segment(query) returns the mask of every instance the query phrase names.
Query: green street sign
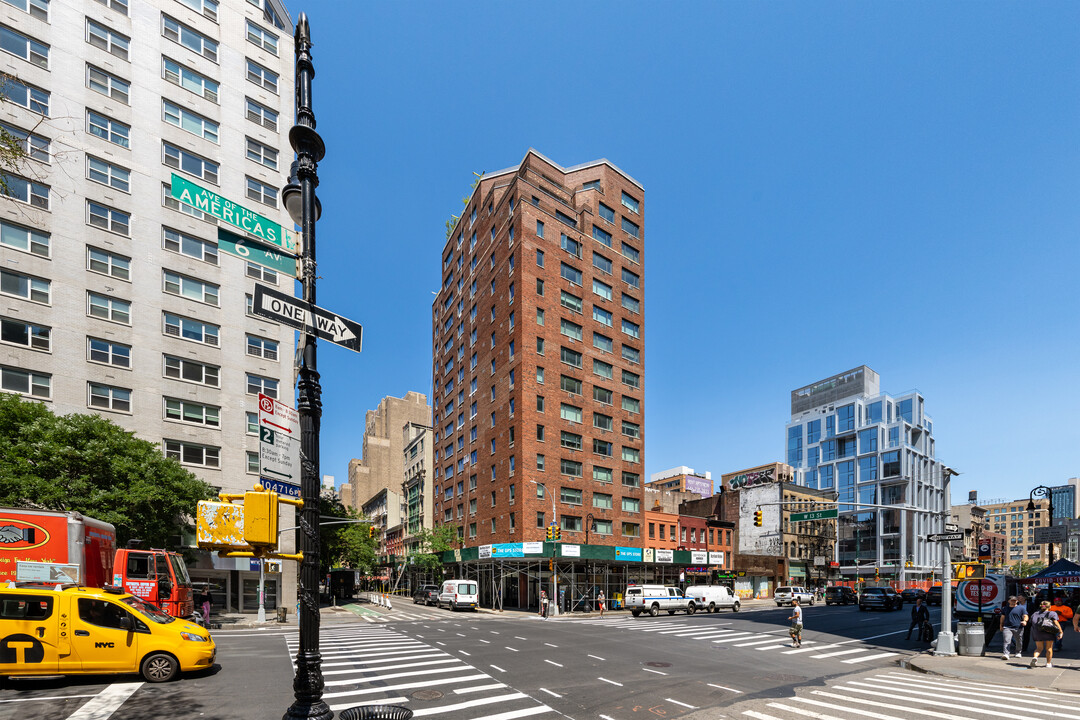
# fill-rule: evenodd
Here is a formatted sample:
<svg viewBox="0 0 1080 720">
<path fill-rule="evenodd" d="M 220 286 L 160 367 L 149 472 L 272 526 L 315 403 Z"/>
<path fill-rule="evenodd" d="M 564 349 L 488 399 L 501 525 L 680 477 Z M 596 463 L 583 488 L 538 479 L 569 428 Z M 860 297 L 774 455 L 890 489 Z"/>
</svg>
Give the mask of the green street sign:
<svg viewBox="0 0 1080 720">
<path fill-rule="evenodd" d="M 299 277 L 296 258 L 278 251 L 277 249 L 236 234 L 219 227 L 218 232 L 218 245 L 220 250 L 284 274 L 295 277 Z"/>
<path fill-rule="evenodd" d="M 838 517 L 838 509 L 829 509 L 816 511 L 797 513 L 792 513 L 789 518 L 790 522 L 809 521 L 828 519 L 834 519 Z"/>
<path fill-rule="evenodd" d="M 175 199 L 253 235 L 266 243 L 280 247 L 287 252 L 295 255 L 299 253 L 296 235 L 279 224 L 232 201 L 189 181 L 173 172 L 171 176 L 171 196 Z"/>
</svg>

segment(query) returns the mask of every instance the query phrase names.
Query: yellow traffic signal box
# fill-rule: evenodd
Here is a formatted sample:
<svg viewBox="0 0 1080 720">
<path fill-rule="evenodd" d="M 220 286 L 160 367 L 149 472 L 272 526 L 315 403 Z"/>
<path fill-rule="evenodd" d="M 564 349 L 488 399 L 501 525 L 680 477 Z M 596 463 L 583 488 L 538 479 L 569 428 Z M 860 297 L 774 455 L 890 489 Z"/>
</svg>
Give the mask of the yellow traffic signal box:
<svg viewBox="0 0 1080 720">
<path fill-rule="evenodd" d="M 250 546 L 276 547 L 278 532 L 278 493 L 271 491 L 264 491 L 254 490 L 245 492 L 244 499 L 245 516 L 244 529 L 244 539 Z"/>
</svg>

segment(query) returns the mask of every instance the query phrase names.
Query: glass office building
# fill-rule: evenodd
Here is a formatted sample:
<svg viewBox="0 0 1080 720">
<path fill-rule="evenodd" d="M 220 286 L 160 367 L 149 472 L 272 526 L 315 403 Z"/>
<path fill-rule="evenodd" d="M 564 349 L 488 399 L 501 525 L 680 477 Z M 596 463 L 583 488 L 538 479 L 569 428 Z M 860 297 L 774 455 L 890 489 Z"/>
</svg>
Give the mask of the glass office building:
<svg viewBox="0 0 1080 720">
<path fill-rule="evenodd" d="M 862 366 L 793 391 L 791 397 L 792 417 L 786 427 L 786 462 L 795 469 L 796 482 L 811 488 L 835 492 L 840 511 L 836 559 L 845 578 L 926 579 L 940 566 L 942 546 L 926 542 L 925 535 L 942 530 L 942 514 L 949 506 L 948 489 L 943 487 L 942 464 L 937 461 L 932 419 L 924 411 L 924 399 L 918 391 L 910 391 L 894 396 L 881 392 L 879 375 L 868 367 Z M 873 507 L 894 505 L 896 509 Z"/>
</svg>

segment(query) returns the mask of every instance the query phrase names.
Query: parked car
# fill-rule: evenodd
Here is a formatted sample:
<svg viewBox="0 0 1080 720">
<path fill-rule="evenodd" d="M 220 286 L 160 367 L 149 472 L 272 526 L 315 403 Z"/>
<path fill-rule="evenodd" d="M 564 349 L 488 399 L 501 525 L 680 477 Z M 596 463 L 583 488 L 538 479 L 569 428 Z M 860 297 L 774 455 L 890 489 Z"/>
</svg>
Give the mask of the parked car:
<svg viewBox="0 0 1080 720">
<path fill-rule="evenodd" d="M 927 592 L 925 603 L 928 605 L 942 605 L 943 589 L 941 585 L 931 587 Z M 957 599 L 956 590 L 954 587 L 952 595 L 952 604 L 955 608 Z"/>
<path fill-rule="evenodd" d="M 900 593 L 902 598 L 905 603 L 913 603 L 916 599 L 921 598 L 925 601 L 927 596 L 926 591 L 918 588 L 907 588 Z"/>
<path fill-rule="evenodd" d="M 803 604 L 813 605 L 815 601 L 815 594 L 803 586 L 781 586 L 776 588 L 774 595 L 774 599 L 778 607 L 788 604 L 792 604 L 792 600 L 797 599 Z"/>
<path fill-rule="evenodd" d="M 678 611 L 684 611 L 689 615 L 695 614 L 697 607 L 695 601 L 684 596 L 681 590 L 675 587 L 658 585 L 629 586 L 624 595 L 625 606 L 629 609 L 634 617 L 639 617 L 643 611 L 655 617 L 662 610 L 666 610 L 669 615 L 673 615 Z"/>
<path fill-rule="evenodd" d="M 740 610 L 741 603 L 729 587 L 721 585 L 711 586 L 697 585 L 686 588 L 685 597 L 694 602 L 696 609 L 709 612 L 717 612 L 724 608 L 729 608 L 736 612 Z"/>
<path fill-rule="evenodd" d="M 478 582 L 470 580 L 447 580 L 442 585 L 436 600 L 436 606 L 440 608 L 444 605 L 453 611 L 462 608 L 478 611 Z"/>
<path fill-rule="evenodd" d="M 891 611 L 903 608 L 903 599 L 892 587 L 872 587 L 864 589 L 859 598 L 859 608 L 863 611 L 876 608 Z"/>
<path fill-rule="evenodd" d="M 415 591 L 412 597 L 414 604 L 422 603 L 426 605 L 431 605 L 437 602 L 439 593 L 441 586 L 437 585 L 424 585 Z"/>
<path fill-rule="evenodd" d="M 826 605 L 840 604 L 839 605 L 858 604 L 858 596 L 852 588 L 845 586 L 832 586 L 826 588 L 824 597 Z"/>
</svg>

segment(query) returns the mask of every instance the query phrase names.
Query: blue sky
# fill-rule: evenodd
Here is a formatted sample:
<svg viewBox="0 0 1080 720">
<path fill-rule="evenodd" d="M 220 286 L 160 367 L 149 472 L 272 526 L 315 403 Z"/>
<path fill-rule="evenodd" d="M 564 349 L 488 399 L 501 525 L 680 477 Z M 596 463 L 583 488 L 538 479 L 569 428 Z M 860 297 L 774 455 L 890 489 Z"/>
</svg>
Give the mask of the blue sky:
<svg viewBox="0 0 1080 720">
<path fill-rule="evenodd" d="M 319 367 L 323 377 L 322 472 L 345 482 L 349 458 L 360 457 L 364 414 L 383 397 L 417 390 L 431 395 L 431 293 L 438 288 L 445 219 L 460 211 L 474 173 L 515 166 L 531 146 L 564 167 L 606 157 L 645 186 L 645 472 L 686 465 L 715 475 L 783 458 L 790 390 L 864 363 L 876 370 L 887 393 L 919 388 L 935 423 L 939 457 L 965 474 L 953 481 L 954 501 L 977 488 L 982 499 L 1024 497 L 1032 486 L 1080 475 L 1077 362 L 1080 357 L 1077 280 L 1080 263 L 1080 54 L 1076 53 L 1077 2 L 726 3 L 567 2 L 379 3 L 314 0 L 288 8 L 309 13 L 314 42 L 316 115 L 329 152 L 320 167 L 323 218 L 318 228 L 319 304 L 365 325 L 362 355 L 321 344 Z"/>
</svg>

